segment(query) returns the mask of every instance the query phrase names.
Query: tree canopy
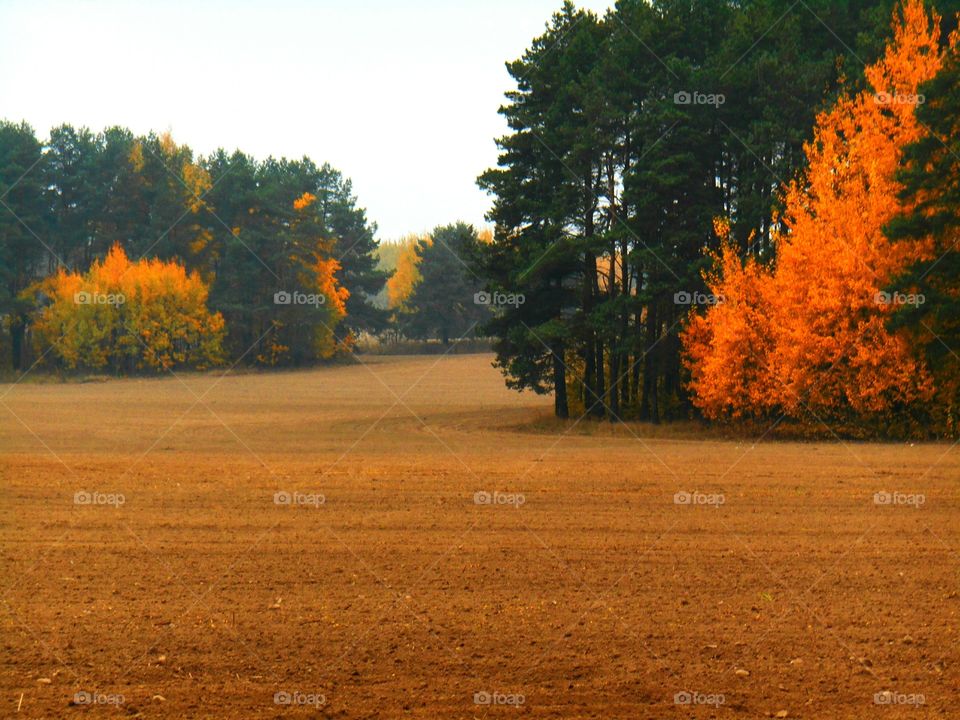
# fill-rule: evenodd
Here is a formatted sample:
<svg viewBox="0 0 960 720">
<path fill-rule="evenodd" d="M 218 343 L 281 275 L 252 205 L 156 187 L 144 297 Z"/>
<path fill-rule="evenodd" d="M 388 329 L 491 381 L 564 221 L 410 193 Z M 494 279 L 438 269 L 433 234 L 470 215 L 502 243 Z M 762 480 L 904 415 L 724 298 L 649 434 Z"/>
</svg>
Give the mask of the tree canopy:
<svg viewBox="0 0 960 720">
<path fill-rule="evenodd" d="M 131 269 L 152 258 L 179 266 L 210 289 L 205 301 L 224 324 L 223 352 L 232 361 L 266 364 L 300 364 L 328 357 L 349 346 L 358 332 L 383 330 L 388 314 L 373 303 L 388 276 L 377 268 L 375 228 L 357 204 L 350 181 L 329 165 L 317 166 L 310 158 L 257 160 L 238 150 L 200 157 L 166 133 L 138 136 L 117 126 L 98 133 L 64 124 L 51 130 L 48 141 L 41 143 L 28 125 L 0 121 L 0 195 L 6 207 L 0 218 L 0 311 L 4 362 L 16 368 L 30 365 L 30 359 L 62 357 L 46 351 L 55 338 L 30 328 L 44 310 L 41 296 L 25 290 L 55 273 L 82 276 L 106 259 L 114 246 L 132 260 Z"/>
</svg>

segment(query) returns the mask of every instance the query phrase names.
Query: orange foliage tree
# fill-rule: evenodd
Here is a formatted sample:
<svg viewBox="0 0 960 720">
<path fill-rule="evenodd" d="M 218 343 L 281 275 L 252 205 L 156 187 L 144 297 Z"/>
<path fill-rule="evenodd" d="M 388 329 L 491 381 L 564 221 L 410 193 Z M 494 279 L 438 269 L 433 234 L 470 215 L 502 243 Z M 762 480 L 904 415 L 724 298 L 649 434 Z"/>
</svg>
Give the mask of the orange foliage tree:
<svg viewBox="0 0 960 720">
<path fill-rule="evenodd" d="M 713 269 L 706 273 L 706 282 L 720 301 L 708 308 L 706 316 L 691 314 L 690 321 L 683 335 L 686 362 L 691 371 L 694 401 L 704 414 L 712 418 L 727 416 L 736 418 L 769 410 L 770 402 L 776 395 L 773 379 L 766 363 L 773 353 L 773 327 L 764 303 L 770 278 L 764 267 L 753 258 L 741 263 L 736 246 L 730 239 L 730 225 L 724 220 L 716 220 L 714 227 L 722 242 L 720 254 L 712 255 Z"/>
<path fill-rule="evenodd" d="M 119 245 L 114 245 L 103 261 L 95 261 L 85 274 L 60 271 L 31 287 L 27 292 L 41 306 L 31 326 L 37 351 L 44 357 L 52 357 L 68 368 L 110 369 L 117 372 L 140 370 L 165 370 L 183 366 L 203 368 L 221 363 L 224 322 L 219 313 L 213 314 L 207 309 L 208 288 L 197 273 L 188 273 L 181 265 L 156 259 L 131 262 Z"/>
<path fill-rule="evenodd" d="M 318 292 L 325 300 L 322 312 L 326 315 L 314 336 L 314 349 L 317 358 L 328 358 L 350 345 L 352 338 L 348 338 L 338 341 L 335 334 L 335 330 L 347 315 L 346 302 L 350 294 L 347 288 L 340 285 L 337 275 L 342 266 L 336 259 L 317 253 L 312 264 L 309 268 L 310 274 L 309 279 Z"/>
<path fill-rule="evenodd" d="M 742 264 L 734 247 L 725 241 L 714 270 L 705 277 L 712 292 L 725 300 L 692 317 L 682 337 L 694 403 L 708 418 L 754 416 L 784 413 L 792 417 L 847 419 L 898 410 L 931 396 L 931 378 L 903 335 L 889 333 L 885 324 L 892 307 L 884 302 L 883 288 L 910 262 L 930 255 L 929 242 L 890 243 L 881 228 L 906 208 L 895 175 L 904 147 L 925 133 L 915 116 L 918 86 L 936 75 L 944 59 L 938 44 L 939 18 L 929 16 L 920 0 L 906 0 L 894 22 L 894 36 L 881 59 L 865 70 L 870 89 L 841 96 L 832 108 L 818 116 L 813 141 L 805 145 L 808 171 L 785 188 L 785 214 L 774 237 L 778 258 L 771 269 L 750 258 Z"/>
<path fill-rule="evenodd" d="M 388 307 L 392 310 L 403 310 L 414 289 L 421 279 L 421 274 L 418 267 L 420 258 L 418 251 L 419 245 L 427 246 L 432 242 L 429 236 L 410 235 L 404 238 L 399 242 L 400 248 L 397 257 L 396 269 L 387 282 Z"/>
</svg>

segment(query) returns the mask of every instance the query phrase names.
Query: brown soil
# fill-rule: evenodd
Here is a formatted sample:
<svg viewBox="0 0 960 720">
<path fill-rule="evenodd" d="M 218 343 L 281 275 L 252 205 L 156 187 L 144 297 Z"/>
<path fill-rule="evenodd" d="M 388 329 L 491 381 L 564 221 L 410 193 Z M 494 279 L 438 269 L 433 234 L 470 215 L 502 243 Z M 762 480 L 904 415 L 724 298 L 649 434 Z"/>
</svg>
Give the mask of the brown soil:
<svg viewBox="0 0 960 720">
<path fill-rule="evenodd" d="M 645 436 L 643 426 L 596 433 L 544 421 L 550 399 L 508 391 L 484 356 L 369 358 L 361 365 L 288 373 L 186 376 L 93 383 L 0 385 L 0 544 L 4 571 L 0 679 L 2 717 L 339 718 L 711 718 L 958 718 L 960 708 L 960 451 L 948 444 L 799 443 L 677 439 Z M 121 494 L 123 505 L 75 504 L 77 492 Z M 298 492 L 316 505 L 275 505 L 276 492 Z M 877 492 L 899 492 L 897 504 L 875 504 Z M 685 492 L 713 505 L 675 503 L 677 492 Z M 289 693 L 297 704 L 275 704 L 275 693 Z M 697 693 L 692 704 L 676 704 L 682 692 Z"/>
</svg>

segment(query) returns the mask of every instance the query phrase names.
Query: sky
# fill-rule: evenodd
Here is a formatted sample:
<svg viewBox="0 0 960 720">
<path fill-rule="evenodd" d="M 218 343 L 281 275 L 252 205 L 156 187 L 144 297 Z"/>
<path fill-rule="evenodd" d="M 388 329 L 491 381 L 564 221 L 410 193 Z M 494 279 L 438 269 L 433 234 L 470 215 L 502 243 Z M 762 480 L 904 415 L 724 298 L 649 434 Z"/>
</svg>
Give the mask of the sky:
<svg viewBox="0 0 960 720">
<path fill-rule="evenodd" d="M 461 219 L 481 226 L 492 201 L 474 183 L 478 174 L 497 163 L 496 137 L 506 134 L 507 126 L 497 111 L 512 83 L 503 63 L 520 57 L 562 0 L 315 0 L 143 2 L 0 0 L 0 119 L 29 122 L 43 139 L 51 127 L 66 122 L 98 131 L 112 125 L 127 126 L 136 133 L 171 130 L 175 140 L 204 155 L 220 147 L 242 150 L 258 158 L 310 156 L 318 165 L 326 160 L 350 177 L 360 205 L 379 226 L 378 238 L 389 240 Z M 582 0 L 577 4 L 603 13 L 608 0 Z"/>
</svg>

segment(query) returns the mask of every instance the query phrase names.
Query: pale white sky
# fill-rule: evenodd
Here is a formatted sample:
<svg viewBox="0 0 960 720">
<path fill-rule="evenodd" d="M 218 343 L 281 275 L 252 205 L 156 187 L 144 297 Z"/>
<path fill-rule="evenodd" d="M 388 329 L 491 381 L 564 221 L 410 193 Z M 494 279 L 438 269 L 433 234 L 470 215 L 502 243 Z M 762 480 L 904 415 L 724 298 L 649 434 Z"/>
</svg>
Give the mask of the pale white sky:
<svg viewBox="0 0 960 720">
<path fill-rule="evenodd" d="M 459 219 L 480 224 L 491 202 L 475 185 L 476 175 L 497 162 L 493 139 L 507 130 L 496 111 L 511 83 L 503 62 L 518 58 L 563 0 L 277 0 L 258 2 L 208 0 L 124 2 L 100 0 L 0 0 L 0 118 L 29 121 L 42 139 L 61 121 L 100 130 L 109 125 L 124 125 L 139 133 L 171 129 L 174 139 L 205 155 L 217 147 L 239 148 L 258 157 L 309 155 L 319 164 L 327 160 L 351 178 L 360 203 L 379 226 L 378 238 L 390 239 Z M 583 0 L 577 4 L 602 13 L 609 0 Z"/>
</svg>

